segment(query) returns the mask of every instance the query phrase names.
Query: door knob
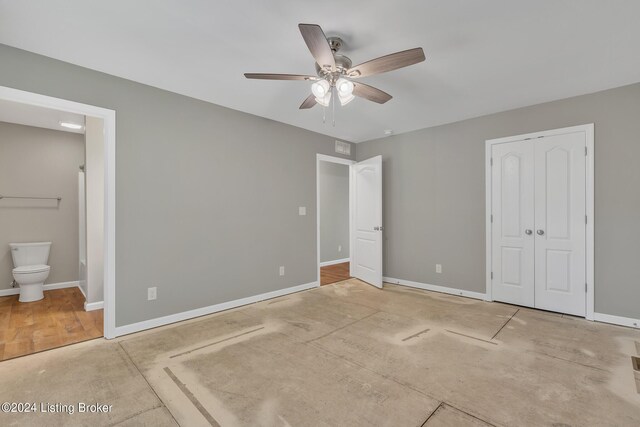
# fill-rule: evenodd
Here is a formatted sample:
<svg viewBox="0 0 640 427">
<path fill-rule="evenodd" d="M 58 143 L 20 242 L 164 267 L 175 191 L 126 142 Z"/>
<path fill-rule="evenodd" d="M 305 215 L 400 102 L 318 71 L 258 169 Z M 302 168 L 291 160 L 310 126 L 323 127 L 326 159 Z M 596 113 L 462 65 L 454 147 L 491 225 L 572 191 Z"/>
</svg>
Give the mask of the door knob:
<svg viewBox="0 0 640 427">
<path fill-rule="evenodd" d="M 538 229 L 537 232 L 538 235 L 544 235 L 544 230 L 540 229 Z"/>
<path fill-rule="evenodd" d="M 526 229 L 525 232 L 526 235 L 531 235 L 533 233 L 531 229 Z"/>
</svg>

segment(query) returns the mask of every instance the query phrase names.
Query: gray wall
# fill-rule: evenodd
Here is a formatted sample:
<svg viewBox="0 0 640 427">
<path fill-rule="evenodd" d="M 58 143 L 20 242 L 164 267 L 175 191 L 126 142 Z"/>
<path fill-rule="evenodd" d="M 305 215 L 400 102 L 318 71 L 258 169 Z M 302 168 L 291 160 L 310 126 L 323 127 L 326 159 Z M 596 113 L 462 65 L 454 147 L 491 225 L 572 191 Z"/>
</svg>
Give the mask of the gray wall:
<svg viewBox="0 0 640 427">
<path fill-rule="evenodd" d="M 9 243 L 16 242 L 51 241 L 52 245 L 49 260 L 51 271 L 46 283 L 57 283 L 78 280 L 78 242 L 79 238 L 78 211 L 78 167 L 84 163 L 84 135 L 0 122 L 0 195 L 56 197 L 62 197 L 61 202 L 46 200 L 20 200 L 0 199 L 0 289 L 7 289 L 11 287 L 13 265 Z"/>
<path fill-rule="evenodd" d="M 321 262 L 333 261 L 340 259 L 349 258 L 349 165 L 320 161 L 319 165 L 320 221 L 320 248 Z M 342 250 L 338 250 L 340 245 Z"/>
<path fill-rule="evenodd" d="M 514 110 L 358 144 L 357 159 L 362 160 L 379 154 L 383 155 L 383 187 L 384 195 L 385 257 L 384 270 L 386 276 L 485 293 L 485 140 L 495 138 L 595 122 L 595 305 L 596 312 L 640 319 L 640 283 L 637 266 L 640 259 L 640 169 L 640 83 L 601 92 Z M 435 263 L 442 263 L 443 274 L 435 274 Z"/>
<path fill-rule="evenodd" d="M 72 100 L 116 110 L 117 123 L 116 180 L 116 322 L 119 326 L 315 281 L 317 277 L 316 228 L 316 153 L 336 155 L 332 138 L 69 64 L 6 46 L 0 45 L 0 85 Z M 146 297 L 149 286 L 158 286 L 158 300 L 148 302 Z M 298 206 L 307 206 L 307 216 L 298 216 Z M 286 276 L 279 277 L 279 266 L 286 266 Z M 291 105 L 291 114 L 300 114 L 296 105 Z"/>
</svg>

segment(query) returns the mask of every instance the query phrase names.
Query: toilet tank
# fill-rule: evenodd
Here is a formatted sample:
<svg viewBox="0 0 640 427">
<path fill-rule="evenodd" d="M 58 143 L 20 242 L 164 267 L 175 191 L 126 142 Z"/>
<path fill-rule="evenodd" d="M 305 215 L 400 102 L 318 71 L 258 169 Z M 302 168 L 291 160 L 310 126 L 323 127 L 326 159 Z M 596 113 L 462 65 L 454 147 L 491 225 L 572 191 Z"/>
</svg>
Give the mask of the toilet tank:
<svg viewBox="0 0 640 427">
<path fill-rule="evenodd" d="M 47 265 L 51 244 L 51 242 L 37 242 L 33 243 L 9 243 L 14 265 L 14 267 L 26 266 L 27 265 Z"/>
</svg>

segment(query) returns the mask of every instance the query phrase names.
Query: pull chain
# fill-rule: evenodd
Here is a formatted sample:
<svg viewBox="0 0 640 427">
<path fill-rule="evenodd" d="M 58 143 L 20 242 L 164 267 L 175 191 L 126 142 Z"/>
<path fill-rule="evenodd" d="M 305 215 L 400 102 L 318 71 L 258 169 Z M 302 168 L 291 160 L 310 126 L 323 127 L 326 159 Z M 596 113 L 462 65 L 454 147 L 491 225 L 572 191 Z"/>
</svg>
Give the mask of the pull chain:
<svg viewBox="0 0 640 427">
<path fill-rule="evenodd" d="M 332 94 L 331 98 L 332 102 L 332 117 L 333 127 L 335 127 L 335 106 L 336 90 L 334 86 L 331 87 Z"/>
<path fill-rule="evenodd" d="M 322 106 L 322 112 L 323 122 L 323 126 L 326 122 L 326 107 Z"/>
</svg>

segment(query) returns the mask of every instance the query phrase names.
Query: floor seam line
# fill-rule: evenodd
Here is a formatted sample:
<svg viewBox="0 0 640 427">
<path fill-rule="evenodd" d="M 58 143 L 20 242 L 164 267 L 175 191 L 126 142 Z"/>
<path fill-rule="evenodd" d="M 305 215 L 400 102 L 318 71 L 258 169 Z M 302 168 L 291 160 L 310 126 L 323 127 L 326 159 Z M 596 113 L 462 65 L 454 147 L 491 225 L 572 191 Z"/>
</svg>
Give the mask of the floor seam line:
<svg viewBox="0 0 640 427">
<path fill-rule="evenodd" d="M 152 392 L 160 402 L 167 410 L 174 421 L 179 427 L 181 425 L 177 421 L 167 405 L 157 393 L 146 377 L 139 368 L 130 355 L 123 346 L 121 342 L 118 342 L 118 344 L 132 364 L 145 381 Z"/>
<path fill-rule="evenodd" d="M 454 331 L 453 330 L 445 329 L 445 331 L 453 334 L 465 337 L 494 345 L 498 345 L 498 343 L 497 342 L 489 341 L 485 339 L 480 338 L 469 335 Z"/>
<path fill-rule="evenodd" d="M 534 353 L 552 358 L 557 360 L 561 360 L 568 363 L 576 364 L 576 365 L 584 367 L 589 368 L 603 372 L 611 373 L 610 371 L 605 369 L 601 368 L 591 365 L 585 364 L 575 361 L 574 361 L 557 356 L 552 355 L 539 351 L 534 351 Z"/>
<path fill-rule="evenodd" d="M 491 339 L 491 340 L 495 339 L 495 338 L 503 329 L 513 318 L 519 311 L 521 309 L 516 309 L 516 310 L 502 326 L 494 335 Z"/>
<path fill-rule="evenodd" d="M 249 331 L 244 332 L 224 339 L 208 344 L 189 350 L 170 356 L 169 355 L 169 359 L 175 358 L 181 356 L 189 354 L 208 347 L 240 337 L 246 335 L 256 332 L 265 328 L 266 327 L 262 326 Z"/>
<path fill-rule="evenodd" d="M 395 383 L 403 387 L 405 387 L 413 391 L 431 399 L 438 402 L 442 402 L 442 400 L 430 395 L 427 393 L 413 387 L 385 374 L 378 372 L 359 363 L 349 359 L 341 355 L 334 353 L 319 345 L 314 343 L 309 343 L 314 347 L 326 353 L 339 358 L 346 362 L 359 367 L 380 377 L 384 379 Z"/>
<path fill-rule="evenodd" d="M 372 313 L 340 327 L 325 334 L 310 340 L 303 342 L 303 344 L 308 344 L 323 338 L 332 334 L 336 332 L 344 329 L 356 323 L 366 319 L 378 313 L 379 313 L 379 311 L 375 311 L 377 312 Z"/>
<path fill-rule="evenodd" d="M 129 420 L 147 412 L 160 408 L 164 407 L 164 404 L 159 404 L 161 405 L 157 406 L 137 412 L 127 417 L 112 424 L 108 424 L 111 426 L 116 426 Z"/>
<path fill-rule="evenodd" d="M 471 417 L 480 421 L 493 427 L 497 427 L 495 424 L 472 414 L 451 404 L 450 403 L 445 401 L 443 404 L 448 406 Z"/>
<path fill-rule="evenodd" d="M 196 408 L 209 424 L 215 427 L 220 427 L 220 425 L 217 421 L 202 404 L 195 396 L 191 390 L 187 386 L 187 385 L 178 378 L 169 367 L 165 367 L 163 370 L 180 390 L 189 400 Z"/>
<path fill-rule="evenodd" d="M 427 426 L 426 425 L 427 423 L 432 417 L 442 406 L 444 402 L 440 402 L 438 406 L 432 411 L 426 419 L 420 426 L 421 427 Z"/>
</svg>

